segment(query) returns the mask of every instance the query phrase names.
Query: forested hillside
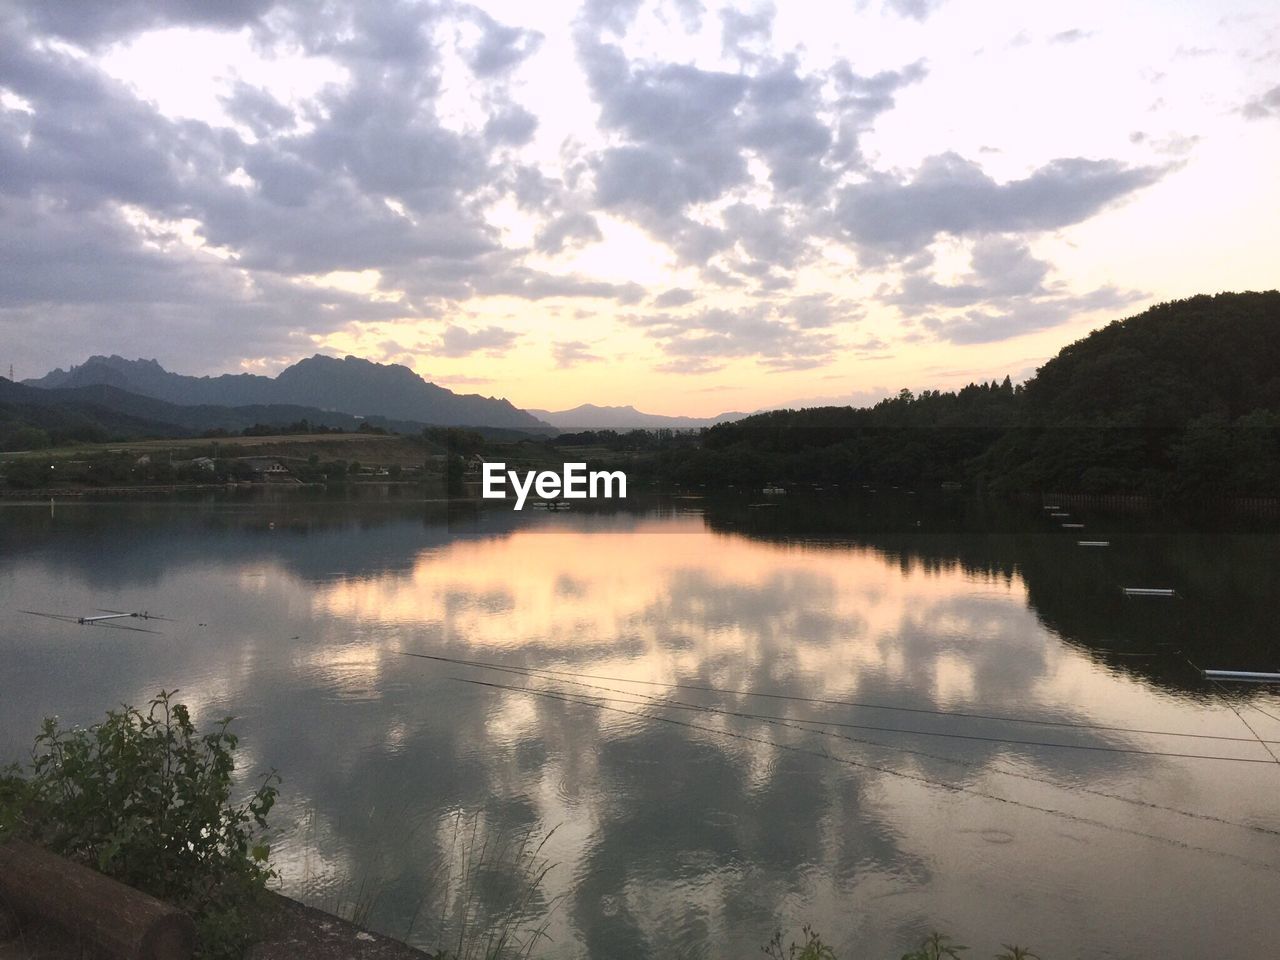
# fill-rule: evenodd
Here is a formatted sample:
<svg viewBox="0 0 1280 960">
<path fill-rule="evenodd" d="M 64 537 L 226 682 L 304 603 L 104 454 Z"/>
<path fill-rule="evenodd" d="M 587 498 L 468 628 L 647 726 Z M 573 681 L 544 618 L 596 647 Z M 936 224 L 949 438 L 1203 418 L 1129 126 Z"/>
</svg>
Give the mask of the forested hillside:
<svg viewBox="0 0 1280 960">
<path fill-rule="evenodd" d="M 661 472 L 678 481 L 716 484 L 748 484 L 764 482 L 873 483 L 915 486 L 957 481 L 994 491 L 1127 492 L 1164 496 L 1280 496 L 1280 291 L 1200 296 L 1158 305 L 1139 315 L 1113 323 L 1064 348 L 1024 385 L 1001 383 L 972 384 L 956 392 L 903 392 L 870 408 L 821 408 L 770 412 L 708 429 L 701 450 L 674 450 L 665 456 Z"/>
</svg>

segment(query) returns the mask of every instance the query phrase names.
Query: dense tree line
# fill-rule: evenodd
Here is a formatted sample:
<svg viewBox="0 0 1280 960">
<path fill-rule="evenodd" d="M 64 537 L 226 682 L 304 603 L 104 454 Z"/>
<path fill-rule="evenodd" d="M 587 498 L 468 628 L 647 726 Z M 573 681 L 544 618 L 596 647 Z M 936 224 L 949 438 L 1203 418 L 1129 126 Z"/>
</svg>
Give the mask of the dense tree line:
<svg viewBox="0 0 1280 960">
<path fill-rule="evenodd" d="M 1280 292 L 1200 296 L 1159 305 L 1135 317 L 1117 321 L 1064 348 L 1023 386 L 1009 382 L 972 384 L 952 392 L 906 390 L 869 408 L 838 407 L 774 411 L 706 429 L 699 449 L 665 449 L 659 456 L 660 472 L 673 481 L 713 485 L 779 483 L 931 485 L 954 481 L 997 492 L 1038 491 L 1141 494 L 1165 497 L 1280 496 Z"/>
</svg>

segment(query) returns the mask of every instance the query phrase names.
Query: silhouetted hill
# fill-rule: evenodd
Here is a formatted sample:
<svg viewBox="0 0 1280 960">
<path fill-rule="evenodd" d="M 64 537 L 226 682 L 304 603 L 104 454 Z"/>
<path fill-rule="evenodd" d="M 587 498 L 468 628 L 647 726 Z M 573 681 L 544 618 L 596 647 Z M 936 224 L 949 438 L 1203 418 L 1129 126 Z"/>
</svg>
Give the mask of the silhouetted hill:
<svg viewBox="0 0 1280 960">
<path fill-rule="evenodd" d="M 187 431 L 182 427 L 148 417 L 141 411 L 133 413 L 116 410 L 93 401 L 91 397 L 66 397 L 63 391 L 42 391 L 0 378 L 0 449 L 24 448 L 32 444 L 24 439 L 32 429 L 47 434 L 39 440 L 46 443 L 52 438 L 58 443 L 70 441 L 100 442 L 131 437 L 171 437 L 184 435 Z"/>
<path fill-rule="evenodd" d="M 15 437 L 23 427 L 43 429 L 55 443 L 75 440 L 96 442 L 151 437 L 187 437 L 218 429 L 236 433 L 252 427 L 288 427 L 304 421 L 310 426 L 357 432 L 362 426 L 380 427 L 395 433 L 418 434 L 425 424 L 377 417 L 365 418 L 305 406 L 282 404 L 259 404 L 234 407 L 211 405 L 180 405 L 128 392 L 106 384 L 40 390 L 0 378 L 0 449 L 16 447 Z"/>
<path fill-rule="evenodd" d="M 1027 415 L 1033 420 L 1059 424 L 1100 420 L 1128 426 L 1180 428 L 1199 416 L 1213 415 L 1234 419 L 1261 408 L 1280 413 L 1280 291 L 1204 295 L 1161 304 L 1133 317 L 1114 322 L 1063 348 L 1026 384 Z"/>
<path fill-rule="evenodd" d="M 821 408 L 767 412 L 707 429 L 701 450 L 672 450 L 662 462 L 665 475 L 688 483 L 757 484 L 771 481 L 916 486 L 957 480 L 996 490 L 1143 494 L 1157 496 L 1280 496 L 1280 291 L 1199 296 L 1156 306 L 1139 315 L 1113 323 L 1064 348 L 1025 384 L 971 384 L 958 391 L 905 391 L 870 408 Z"/>
<path fill-rule="evenodd" d="M 226 407 L 273 404 L 290 404 L 366 417 L 376 416 L 435 425 L 537 429 L 547 426 L 503 399 L 458 394 L 428 382 L 401 364 L 379 364 L 351 356 L 339 359 L 317 355 L 286 368 L 275 378 L 250 374 L 226 374 L 215 377 L 193 377 L 168 372 L 154 360 L 127 360 L 118 356 L 93 356 L 84 364 L 66 371 L 58 369 L 39 379 L 24 381 L 29 386 L 49 389 L 107 385 L 132 393 L 184 406 L 207 405 Z"/>
<path fill-rule="evenodd" d="M 528 413 L 563 431 L 610 429 L 614 430 L 657 429 L 689 430 L 702 428 L 742 418 L 747 414 L 736 412 L 728 412 L 709 418 L 656 415 L 640 412 L 632 406 L 599 406 L 588 403 L 567 410 L 551 411 L 529 408 Z"/>
</svg>

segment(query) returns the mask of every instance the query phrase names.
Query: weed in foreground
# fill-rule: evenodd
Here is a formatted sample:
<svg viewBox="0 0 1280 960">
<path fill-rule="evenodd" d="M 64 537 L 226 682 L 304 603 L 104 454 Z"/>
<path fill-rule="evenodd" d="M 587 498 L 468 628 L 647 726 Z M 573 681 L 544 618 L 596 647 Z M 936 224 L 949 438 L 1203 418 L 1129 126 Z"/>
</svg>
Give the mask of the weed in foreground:
<svg viewBox="0 0 1280 960">
<path fill-rule="evenodd" d="M 174 691 L 161 691 L 144 712 L 129 706 L 107 713 L 105 721 L 88 728 L 61 729 L 55 719 L 47 719 L 36 739 L 28 772 L 13 764 L 0 777 L 0 838 L 11 832 L 187 910 L 196 919 L 198 956 L 209 958 L 237 957 L 252 937 L 259 896 L 274 873 L 268 865 L 269 847 L 260 837 L 278 793 L 279 776 L 270 772 L 244 803 L 231 800 L 237 736 L 229 731 L 231 717 L 220 721 L 211 733 L 198 734 L 185 705 L 173 702 Z"/>
<path fill-rule="evenodd" d="M 404 938 L 410 938 L 423 912 L 436 918 L 426 939 L 435 943 L 437 960 L 529 960 L 538 944 L 549 939 L 547 931 L 563 895 L 546 898 L 542 889 L 543 882 L 555 865 L 542 852 L 555 832 L 554 828 L 540 839 L 532 829 L 512 832 L 486 829 L 479 814 L 464 816 L 460 811 L 453 819 L 451 838 L 446 858 L 429 885 L 430 890 L 411 919 Z"/>
<path fill-rule="evenodd" d="M 771 960 L 838 960 L 834 952 L 809 925 L 802 927 L 803 942 L 792 942 L 784 951 L 782 931 L 777 931 L 772 939 L 760 949 Z M 948 937 L 935 932 L 931 934 L 915 949 L 903 955 L 901 960 L 962 960 L 961 953 L 970 948 L 955 943 Z M 997 955 L 993 960 L 1042 960 L 1038 955 L 1022 947 L 1005 944 L 1003 953 Z"/>
</svg>

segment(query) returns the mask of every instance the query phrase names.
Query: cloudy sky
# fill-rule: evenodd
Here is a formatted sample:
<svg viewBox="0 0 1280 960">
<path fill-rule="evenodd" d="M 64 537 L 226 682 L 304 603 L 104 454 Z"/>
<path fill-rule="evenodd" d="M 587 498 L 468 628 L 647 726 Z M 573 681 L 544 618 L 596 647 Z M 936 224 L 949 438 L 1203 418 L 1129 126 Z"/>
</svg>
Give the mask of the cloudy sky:
<svg viewBox="0 0 1280 960">
<path fill-rule="evenodd" d="M 1207 291 L 1275 288 L 1280 237 L 1280 14 L 1272 2 L 861 0 L 723 6 L 710 0 L 586 0 L 582 3 L 265 0 L 0 0 L 0 362 L 27 378 L 102 352 L 155 358 L 180 373 L 270 372 L 317 352 L 399 362 L 454 390 L 503 395 L 526 407 L 629 403 L 652 412 L 698 414 L 808 402 L 845 402 L 1011 374 L 1021 380 L 1068 341 L 1155 302 Z"/>
</svg>

